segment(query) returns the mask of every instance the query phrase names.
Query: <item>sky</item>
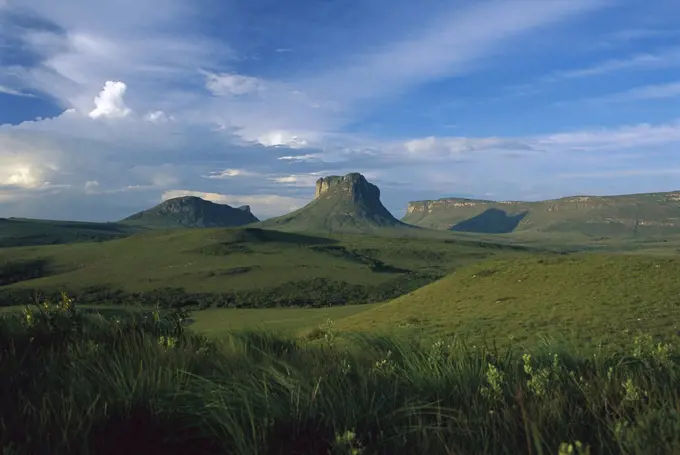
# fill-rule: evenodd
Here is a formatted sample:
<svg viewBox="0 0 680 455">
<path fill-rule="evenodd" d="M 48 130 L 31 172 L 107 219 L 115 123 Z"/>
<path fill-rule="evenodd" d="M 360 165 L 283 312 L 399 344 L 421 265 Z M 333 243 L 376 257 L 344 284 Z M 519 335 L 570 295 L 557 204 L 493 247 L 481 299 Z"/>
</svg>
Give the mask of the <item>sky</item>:
<svg viewBox="0 0 680 455">
<path fill-rule="evenodd" d="M 310 202 L 318 177 L 360 172 L 381 188 L 381 200 L 395 216 L 402 217 L 409 201 L 453 197 L 505 200 L 537 200 L 584 194 L 600 195 L 680 190 L 680 1 L 639 2 L 606 0 L 215 0 L 0 0 L 0 216 L 111 222 L 175 196 L 192 195 L 235 206 L 248 204 L 260 219 L 285 214 Z"/>
</svg>

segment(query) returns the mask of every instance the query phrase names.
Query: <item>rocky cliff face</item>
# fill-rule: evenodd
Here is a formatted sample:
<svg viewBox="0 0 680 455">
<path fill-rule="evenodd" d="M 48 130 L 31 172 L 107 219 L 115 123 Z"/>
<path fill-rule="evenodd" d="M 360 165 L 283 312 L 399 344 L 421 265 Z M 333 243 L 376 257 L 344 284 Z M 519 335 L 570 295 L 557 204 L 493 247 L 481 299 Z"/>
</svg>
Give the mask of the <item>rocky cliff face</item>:
<svg viewBox="0 0 680 455">
<path fill-rule="evenodd" d="M 436 200 L 416 201 L 409 203 L 404 221 L 421 226 L 442 229 L 454 229 L 458 226 L 480 225 L 480 218 L 489 222 L 501 222 L 513 217 L 520 220 L 512 229 L 534 229 L 542 231 L 580 229 L 586 225 L 590 226 L 587 230 L 594 231 L 596 226 L 607 226 L 601 231 L 639 232 L 641 227 L 671 228 L 680 228 L 680 192 L 612 196 L 575 196 L 535 202 L 476 200 L 460 198 L 447 198 Z M 499 217 L 499 213 L 504 213 L 507 218 Z"/>
<path fill-rule="evenodd" d="M 458 198 L 446 198 L 435 200 L 414 201 L 409 203 L 407 209 L 407 214 L 427 214 L 439 211 L 466 208 L 505 207 L 509 210 L 530 208 L 550 212 L 579 211 L 587 211 L 606 208 L 619 207 L 635 207 L 642 202 L 640 198 L 644 198 L 646 202 L 669 203 L 680 202 L 680 191 L 671 193 L 655 193 L 636 195 L 606 196 L 576 196 L 535 202 L 478 200 Z"/>
<path fill-rule="evenodd" d="M 330 176 L 321 178 L 316 181 L 315 199 L 337 195 L 343 195 L 355 201 L 363 199 L 368 200 L 379 200 L 380 196 L 380 191 L 378 187 L 368 182 L 363 175 L 356 173 L 351 173 L 344 176 Z"/>
<path fill-rule="evenodd" d="M 407 209 L 407 214 L 429 214 L 435 211 L 446 210 L 458 208 L 470 208 L 493 204 L 493 201 L 463 199 L 455 198 L 448 198 L 444 199 L 409 202 Z"/>
<path fill-rule="evenodd" d="M 394 217 L 382 204 L 380 200 L 380 191 L 377 186 L 367 181 L 365 177 L 358 173 L 351 173 L 344 176 L 328 176 L 317 180 L 314 200 L 301 209 L 287 215 L 262 222 L 261 227 L 274 227 L 294 231 L 311 231 L 362 232 L 378 228 L 393 227 L 409 227 Z"/>
<path fill-rule="evenodd" d="M 168 214 L 191 213 L 195 211 L 198 205 L 199 207 L 203 200 L 197 197 L 191 196 L 187 196 L 167 200 L 152 209 L 156 214 Z"/>
</svg>

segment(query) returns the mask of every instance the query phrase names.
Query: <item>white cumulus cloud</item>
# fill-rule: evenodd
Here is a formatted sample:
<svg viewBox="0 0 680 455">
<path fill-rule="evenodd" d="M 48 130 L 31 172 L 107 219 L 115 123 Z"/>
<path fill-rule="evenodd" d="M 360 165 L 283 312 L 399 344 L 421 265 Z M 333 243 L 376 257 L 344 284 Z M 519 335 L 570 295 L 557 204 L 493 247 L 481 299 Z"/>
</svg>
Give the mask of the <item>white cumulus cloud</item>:
<svg viewBox="0 0 680 455">
<path fill-rule="evenodd" d="M 320 154 L 306 154 L 304 155 L 296 155 L 282 156 L 278 158 L 280 160 L 291 161 L 295 162 L 319 160 L 320 159 L 322 155 Z"/>
<path fill-rule="evenodd" d="M 263 81 L 255 77 L 226 73 L 219 74 L 211 73 L 206 73 L 206 80 L 205 85 L 208 90 L 215 95 L 220 96 L 236 96 L 258 92 L 265 89 L 265 85 Z"/>
<path fill-rule="evenodd" d="M 240 176 L 241 177 L 248 177 L 257 176 L 260 174 L 242 169 L 223 169 L 225 170 L 210 173 L 206 178 L 213 179 L 223 179 Z"/>
<path fill-rule="evenodd" d="M 284 146 L 292 148 L 303 148 L 309 145 L 308 141 L 294 134 L 284 131 L 272 131 L 260 136 L 257 140 L 260 144 L 273 147 L 276 146 Z"/>
<path fill-rule="evenodd" d="M 158 110 L 157 111 L 153 111 L 146 114 L 145 117 L 146 120 L 153 123 L 166 123 L 171 120 L 173 120 L 173 116 L 168 116 L 164 111 Z"/>
<path fill-rule="evenodd" d="M 124 82 L 118 81 L 107 81 L 98 96 L 94 99 L 95 109 L 90 112 L 89 116 L 94 119 L 101 118 L 122 118 L 129 115 L 133 112 L 125 105 L 124 96 L 128 86 Z"/>
<path fill-rule="evenodd" d="M 276 177 L 272 177 L 271 180 L 275 182 L 280 184 L 284 184 L 289 186 L 308 187 L 314 187 L 317 180 L 326 172 L 315 172 L 308 174 L 301 174 L 291 175 Z"/>
<path fill-rule="evenodd" d="M 34 170 L 30 166 L 19 164 L 20 165 L 13 166 L 3 169 L 0 173 L 0 185 L 16 186 L 26 188 L 33 188 L 40 185 L 40 181 Z"/>
<path fill-rule="evenodd" d="M 86 194 L 96 194 L 97 190 L 99 186 L 99 182 L 95 180 L 89 180 L 91 181 L 86 181 L 85 186 L 84 184 Z"/>
</svg>

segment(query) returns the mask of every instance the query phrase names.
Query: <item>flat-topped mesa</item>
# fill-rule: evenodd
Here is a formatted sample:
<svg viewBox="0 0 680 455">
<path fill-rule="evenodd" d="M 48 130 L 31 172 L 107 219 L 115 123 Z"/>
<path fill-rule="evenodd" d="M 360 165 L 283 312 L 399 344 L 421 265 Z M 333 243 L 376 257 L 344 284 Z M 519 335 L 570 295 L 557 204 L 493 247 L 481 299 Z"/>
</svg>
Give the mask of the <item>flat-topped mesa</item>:
<svg viewBox="0 0 680 455">
<path fill-rule="evenodd" d="M 422 227 L 484 233 L 505 233 L 517 230 L 539 232 L 543 235 L 550 232 L 561 233 L 570 232 L 595 238 L 673 234 L 680 231 L 680 191 L 673 192 L 614 195 L 608 196 L 578 195 L 539 201 L 495 201 L 460 198 L 444 198 L 436 200 L 422 200 L 410 202 L 402 221 Z"/>
<path fill-rule="evenodd" d="M 331 196 L 344 196 L 354 201 L 365 200 L 379 200 L 380 196 L 380 191 L 378 187 L 368 182 L 362 174 L 358 173 L 351 173 L 344 176 L 331 176 L 320 178 L 316 181 L 315 199 Z"/>
<path fill-rule="evenodd" d="M 464 208 L 484 208 L 500 206 L 504 206 L 511 210 L 515 208 L 522 209 L 527 208 L 547 212 L 570 211 L 587 211 L 604 208 L 630 206 L 637 205 L 639 195 L 634 195 L 601 196 L 579 195 L 539 201 L 498 201 L 461 198 L 444 198 L 433 200 L 410 201 L 407 207 L 407 214 L 418 213 L 431 213 L 443 210 L 450 210 Z M 658 198 L 658 202 L 667 202 L 680 201 L 680 193 L 658 193 L 642 194 L 642 196 L 650 196 Z"/>
<path fill-rule="evenodd" d="M 408 203 L 407 213 L 429 213 L 436 209 L 443 208 L 452 208 L 475 207 L 493 204 L 498 204 L 496 202 L 488 200 L 477 200 L 462 198 L 443 198 L 445 199 L 431 200 L 413 201 Z M 514 204 L 520 204 L 520 202 L 510 201 L 499 202 L 498 203 L 511 205 Z"/>
<path fill-rule="evenodd" d="M 414 228 L 398 220 L 390 213 L 380 200 L 380 191 L 377 186 L 367 181 L 365 177 L 358 173 L 350 173 L 344 176 L 328 176 L 317 180 L 315 198 L 302 208 L 283 216 L 266 220 L 258 225 L 265 228 L 279 229 L 291 231 L 342 232 L 367 232 L 385 228 L 410 229 Z"/>
</svg>

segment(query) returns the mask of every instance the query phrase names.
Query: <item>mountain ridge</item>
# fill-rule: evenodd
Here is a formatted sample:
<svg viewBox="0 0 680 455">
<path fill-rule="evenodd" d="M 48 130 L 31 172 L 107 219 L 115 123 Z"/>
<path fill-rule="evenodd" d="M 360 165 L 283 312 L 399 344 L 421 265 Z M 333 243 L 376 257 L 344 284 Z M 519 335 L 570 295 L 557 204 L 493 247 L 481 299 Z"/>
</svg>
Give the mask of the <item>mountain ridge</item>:
<svg viewBox="0 0 680 455">
<path fill-rule="evenodd" d="M 232 207 L 226 204 L 219 204 L 193 196 L 183 196 L 169 199 L 149 209 L 138 212 L 123 219 L 118 223 L 153 228 L 165 228 L 182 227 L 187 228 L 210 227 L 234 227 L 241 226 L 259 221 L 251 212 L 250 206 Z"/>
<path fill-rule="evenodd" d="M 641 193 L 605 196 L 579 195 L 539 201 L 498 201 L 464 198 L 442 198 L 434 200 L 422 200 L 409 202 L 403 221 L 423 227 L 468 232 L 493 233 L 507 233 L 525 231 L 562 232 L 577 231 L 592 236 L 600 235 L 617 237 L 636 236 L 642 231 L 649 233 L 680 232 L 680 191 Z"/>
</svg>

